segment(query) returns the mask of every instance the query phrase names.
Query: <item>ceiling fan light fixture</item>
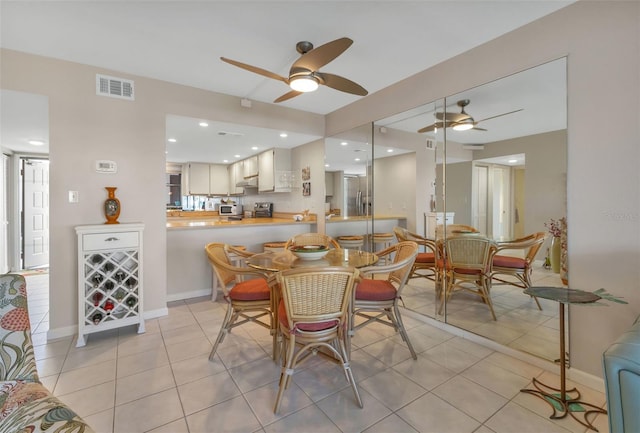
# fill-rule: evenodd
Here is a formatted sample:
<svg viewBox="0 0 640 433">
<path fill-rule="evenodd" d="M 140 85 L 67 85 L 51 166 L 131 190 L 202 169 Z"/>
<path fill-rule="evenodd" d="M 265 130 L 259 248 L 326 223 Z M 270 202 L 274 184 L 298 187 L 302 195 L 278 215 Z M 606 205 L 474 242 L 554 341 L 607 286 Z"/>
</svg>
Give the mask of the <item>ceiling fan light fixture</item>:
<svg viewBox="0 0 640 433">
<path fill-rule="evenodd" d="M 474 127 L 474 123 L 473 119 L 469 118 L 456 123 L 452 128 L 453 130 L 458 131 L 464 131 L 472 129 Z"/>
<path fill-rule="evenodd" d="M 311 92 L 316 90 L 319 86 L 318 80 L 312 76 L 309 75 L 305 76 L 294 77 L 290 79 L 289 85 L 291 89 L 300 92 Z"/>
</svg>

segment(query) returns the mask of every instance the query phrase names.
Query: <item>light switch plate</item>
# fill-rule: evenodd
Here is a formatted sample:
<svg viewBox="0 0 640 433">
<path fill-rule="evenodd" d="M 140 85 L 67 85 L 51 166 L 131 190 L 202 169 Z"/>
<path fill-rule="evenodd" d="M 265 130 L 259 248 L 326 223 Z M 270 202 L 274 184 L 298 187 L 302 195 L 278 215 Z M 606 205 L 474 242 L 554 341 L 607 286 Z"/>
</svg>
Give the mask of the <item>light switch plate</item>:
<svg viewBox="0 0 640 433">
<path fill-rule="evenodd" d="M 69 203 L 78 203 L 79 199 L 78 195 L 78 191 L 68 191 L 68 199 Z"/>
</svg>

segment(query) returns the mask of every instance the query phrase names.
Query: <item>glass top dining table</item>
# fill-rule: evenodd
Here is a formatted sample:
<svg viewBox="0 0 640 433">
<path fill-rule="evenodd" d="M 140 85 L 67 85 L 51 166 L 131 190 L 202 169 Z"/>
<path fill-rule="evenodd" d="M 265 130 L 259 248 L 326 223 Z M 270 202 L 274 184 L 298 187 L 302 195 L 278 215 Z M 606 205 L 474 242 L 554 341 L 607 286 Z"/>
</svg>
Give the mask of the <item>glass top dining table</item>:
<svg viewBox="0 0 640 433">
<path fill-rule="evenodd" d="M 312 260 L 304 260 L 299 258 L 290 251 L 287 250 L 279 252 L 266 252 L 253 255 L 245 260 L 248 266 L 258 269 L 271 272 L 277 272 L 288 269 L 299 267 L 317 267 L 338 266 L 359 268 L 376 264 L 379 258 L 376 254 L 364 251 L 353 249 L 331 249 L 323 258 Z"/>
</svg>

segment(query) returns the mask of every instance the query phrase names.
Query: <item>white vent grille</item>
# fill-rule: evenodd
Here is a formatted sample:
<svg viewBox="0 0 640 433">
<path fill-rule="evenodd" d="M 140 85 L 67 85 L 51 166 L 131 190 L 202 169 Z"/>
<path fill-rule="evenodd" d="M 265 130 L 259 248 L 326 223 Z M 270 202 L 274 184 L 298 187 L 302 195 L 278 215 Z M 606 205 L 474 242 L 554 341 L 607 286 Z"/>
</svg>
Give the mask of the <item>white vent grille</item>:
<svg viewBox="0 0 640 433">
<path fill-rule="evenodd" d="M 428 138 L 426 140 L 426 149 L 433 150 L 435 149 L 435 140 Z"/>
<path fill-rule="evenodd" d="M 96 94 L 98 95 L 130 100 L 134 100 L 134 81 L 98 74 L 96 76 Z"/>
</svg>

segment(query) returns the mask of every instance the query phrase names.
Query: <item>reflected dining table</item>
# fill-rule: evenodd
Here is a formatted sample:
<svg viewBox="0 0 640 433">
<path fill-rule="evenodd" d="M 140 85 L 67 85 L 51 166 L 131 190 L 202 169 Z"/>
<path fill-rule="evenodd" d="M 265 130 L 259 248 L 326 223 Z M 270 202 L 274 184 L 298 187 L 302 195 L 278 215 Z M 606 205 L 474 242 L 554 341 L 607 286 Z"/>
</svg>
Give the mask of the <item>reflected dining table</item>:
<svg viewBox="0 0 640 433">
<path fill-rule="evenodd" d="M 299 258 L 288 250 L 277 252 L 270 252 L 258 253 L 244 260 L 247 265 L 256 269 L 271 272 L 279 272 L 283 270 L 300 267 L 319 267 L 336 266 L 360 268 L 376 264 L 379 258 L 376 254 L 364 251 L 353 249 L 331 249 L 323 258 L 312 260 L 304 260 Z"/>
</svg>

